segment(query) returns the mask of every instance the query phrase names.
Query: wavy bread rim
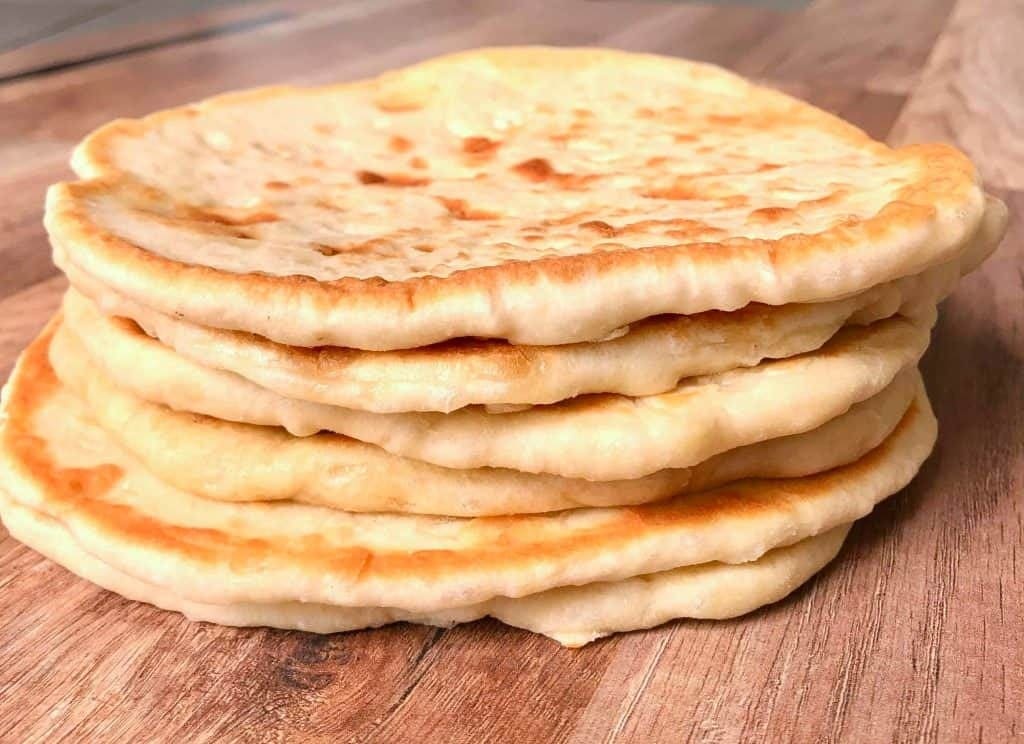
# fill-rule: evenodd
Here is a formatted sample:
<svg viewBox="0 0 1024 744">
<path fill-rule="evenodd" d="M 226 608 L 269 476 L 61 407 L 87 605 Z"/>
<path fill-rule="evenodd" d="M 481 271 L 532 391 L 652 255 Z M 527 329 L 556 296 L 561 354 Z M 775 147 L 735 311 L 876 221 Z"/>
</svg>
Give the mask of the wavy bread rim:
<svg viewBox="0 0 1024 744">
<path fill-rule="evenodd" d="M 66 260 L 112 287 L 165 313 L 178 314 L 205 325 L 257 333 L 280 342 L 300 346 L 334 345 L 373 350 L 408 348 L 464 336 L 505 338 L 515 343 L 538 345 L 597 340 L 626 323 L 662 313 L 691 314 L 713 309 L 732 310 L 754 301 L 772 305 L 833 299 L 924 268 L 949 258 L 977 227 L 985 204 L 975 169 L 966 156 L 946 144 L 914 145 L 893 150 L 825 111 L 800 103 L 801 121 L 886 159 L 906 163 L 919 175 L 873 216 L 810 234 L 794 233 L 772 240 L 743 238 L 522 260 L 459 270 L 445 277 L 427 276 L 396 280 L 344 277 L 326 282 L 298 275 L 240 274 L 162 257 L 108 231 L 91 219 L 85 204 L 94 197 L 120 191 L 143 203 L 154 198 L 151 189 L 132 182 L 110 159 L 111 142 L 171 119 L 275 95 L 308 96 L 360 86 L 385 87 L 400 76 L 442 75 L 447 66 L 483 59 L 512 74 L 518 66 L 545 66 L 562 71 L 598 60 L 619 59 L 624 64 L 675 65 L 711 84 L 735 88 L 747 97 L 797 105 L 796 99 L 756 86 L 719 68 L 660 57 L 605 50 L 558 50 L 526 47 L 474 51 L 443 57 L 372 80 L 311 89 L 273 87 L 224 95 L 136 120 L 117 120 L 88 136 L 74 153 L 75 169 L 88 180 L 55 184 L 48 192 L 45 223 L 54 244 L 67 254 Z M 211 303 L 209 297 L 235 297 L 231 303 Z M 267 308 L 267 312 L 248 313 L 253 306 Z"/>
</svg>

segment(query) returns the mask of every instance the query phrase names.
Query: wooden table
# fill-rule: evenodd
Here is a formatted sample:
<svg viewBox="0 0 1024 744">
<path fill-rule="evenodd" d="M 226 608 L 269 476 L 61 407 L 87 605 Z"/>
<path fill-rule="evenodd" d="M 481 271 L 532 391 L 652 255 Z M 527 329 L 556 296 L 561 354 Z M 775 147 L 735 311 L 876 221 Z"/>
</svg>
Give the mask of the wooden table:
<svg viewBox="0 0 1024 744">
<path fill-rule="evenodd" d="M 200 625 L 102 592 L 26 550 L 0 531 L 0 742 L 106 741 L 733 742 L 1005 742 L 1024 738 L 1024 522 L 1022 518 L 1024 351 L 1024 229 L 1016 220 L 1001 250 L 946 303 L 923 369 L 943 428 L 937 450 L 914 484 L 856 527 L 837 562 L 788 600 L 744 619 L 718 623 L 684 622 L 617 637 L 574 651 L 490 621 L 446 631 L 405 625 L 330 637 Z M 0 56 L 0 223 L 4 232 L 0 278 L 0 372 L 4 372 L 55 306 L 64 285 L 52 266 L 40 221 L 44 187 L 67 175 L 69 148 L 86 131 L 115 116 L 133 116 L 228 89 L 278 81 L 317 82 L 357 77 L 450 50 L 503 43 L 595 44 L 646 50 L 711 61 L 782 87 L 893 141 L 948 139 L 966 149 L 1017 216 L 1024 210 L 1024 8 L 1018 0 L 820 2 L 793 14 L 747 7 L 651 2 L 389 0 L 338 4 L 286 0 L 227 12 Z"/>
</svg>

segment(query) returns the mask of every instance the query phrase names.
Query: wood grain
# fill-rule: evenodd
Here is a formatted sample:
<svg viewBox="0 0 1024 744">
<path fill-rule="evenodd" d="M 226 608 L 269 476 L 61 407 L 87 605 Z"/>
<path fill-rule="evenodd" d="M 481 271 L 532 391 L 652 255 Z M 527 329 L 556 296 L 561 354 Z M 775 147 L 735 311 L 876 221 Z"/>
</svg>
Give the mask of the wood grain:
<svg viewBox="0 0 1024 744">
<path fill-rule="evenodd" d="M 67 150 L 86 130 L 114 116 L 135 114 L 234 87 L 279 81 L 322 81 L 365 74 L 447 50 L 494 43 L 602 43 L 707 59 L 741 70 L 835 111 L 878 136 L 904 141 L 943 137 L 967 148 L 1015 215 L 1003 248 L 946 303 L 923 369 L 941 424 L 940 444 L 915 483 L 857 526 L 837 562 L 784 602 L 746 618 L 721 623 L 681 622 L 567 651 L 543 639 L 487 621 L 447 631 L 405 626 L 331 637 L 197 625 L 100 591 L 17 544 L 0 529 L 0 742 L 108 741 L 485 742 L 1007 742 L 1024 740 L 1024 591 L 1024 519 L 1020 495 L 1024 486 L 1024 224 L 1022 141 L 1018 4 L 996 0 L 925 3 L 819 3 L 792 15 L 754 8 L 631 2 L 502 3 L 493 1 L 394 0 L 373 4 L 309 4 L 285 20 L 218 38 L 196 40 L 0 85 L 0 220 L 6 239 L 0 249 L 0 375 L 54 309 L 65 283 L 54 275 L 40 222 L 44 185 L 65 175 Z M 252 60 L 273 60 L 272 72 Z"/>
<path fill-rule="evenodd" d="M 1024 35 L 1024 5 L 1016 0 L 979 0 L 958 5 L 934 50 L 923 74 L 894 130 L 893 139 L 898 142 L 924 139 L 954 143 L 971 155 L 989 185 L 1024 190 L 1024 97 L 1017 92 L 1024 90 L 1024 56 L 1019 47 Z"/>
</svg>

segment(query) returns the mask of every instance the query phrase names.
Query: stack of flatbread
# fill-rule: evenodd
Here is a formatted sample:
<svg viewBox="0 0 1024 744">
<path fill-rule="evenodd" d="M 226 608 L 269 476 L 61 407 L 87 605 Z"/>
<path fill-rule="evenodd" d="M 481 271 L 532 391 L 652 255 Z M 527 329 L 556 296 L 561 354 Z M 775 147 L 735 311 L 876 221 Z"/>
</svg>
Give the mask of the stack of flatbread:
<svg viewBox="0 0 1024 744">
<path fill-rule="evenodd" d="M 524 48 L 477 51 L 434 60 L 369 81 L 312 89 L 282 87 L 232 94 L 135 120 L 115 121 L 84 139 L 71 161 L 80 180 L 52 186 L 45 219 L 56 261 L 72 284 L 58 313 L 21 358 L 5 390 L 0 448 L 0 515 L 14 536 L 77 574 L 124 596 L 205 621 L 334 632 L 403 621 L 448 625 L 490 616 L 576 646 L 613 632 L 654 626 L 674 618 L 730 618 L 786 596 L 835 557 L 852 523 L 907 484 L 932 449 L 937 429 L 916 365 L 928 344 L 937 304 L 994 249 L 1004 231 L 1006 208 L 983 192 L 970 161 L 947 145 L 889 148 L 823 111 L 710 66 L 616 51 Z"/>
</svg>

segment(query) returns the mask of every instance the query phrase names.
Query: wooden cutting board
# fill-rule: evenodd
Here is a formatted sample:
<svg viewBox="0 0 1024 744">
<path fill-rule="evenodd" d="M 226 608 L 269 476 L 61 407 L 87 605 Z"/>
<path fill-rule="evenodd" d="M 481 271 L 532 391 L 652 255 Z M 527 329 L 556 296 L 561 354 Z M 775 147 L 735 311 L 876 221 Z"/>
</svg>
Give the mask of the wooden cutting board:
<svg viewBox="0 0 1024 744">
<path fill-rule="evenodd" d="M 0 370 L 5 376 L 16 355 L 52 312 L 64 285 L 51 264 L 40 223 L 44 186 L 69 174 L 64 165 L 71 146 L 87 130 L 117 115 L 132 116 L 227 89 L 278 81 L 314 82 L 357 77 L 456 48 L 503 43 L 603 44 L 710 60 L 784 88 L 894 141 L 941 139 L 957 142 L 979 163 L 990 189 L 1007 199 L 1015 218 L 1001 251 L 946 302 L 923 369 L 942 426 L 938 448 L 914 483 L 855 527 L 837 562 L 789 599 L 746 618 L 721 623 L 679 622 L 572 650 L 489 621 L 449 630 L 404 626 L 326 637 L 267 630 L 234 630 L 198 624 L 106 594 L 25 549 L 0 530 L 0 742 L 108 741 L 727 742 L 1007 742 L 1024 738 L 1024 521 L 1021 497 L 1024 469 L 1024 232 L 1016 215 L 1024 214 L 1024 7 L 1017 0 L 819 2 L 791 14 L 750 7 L 651 2 L 390 0 L 338 3 L 289 0 L 255 5 L 250 23 L 236 11 L 167 24 L 0 55 L 0 267 Z"/>
</svg>

